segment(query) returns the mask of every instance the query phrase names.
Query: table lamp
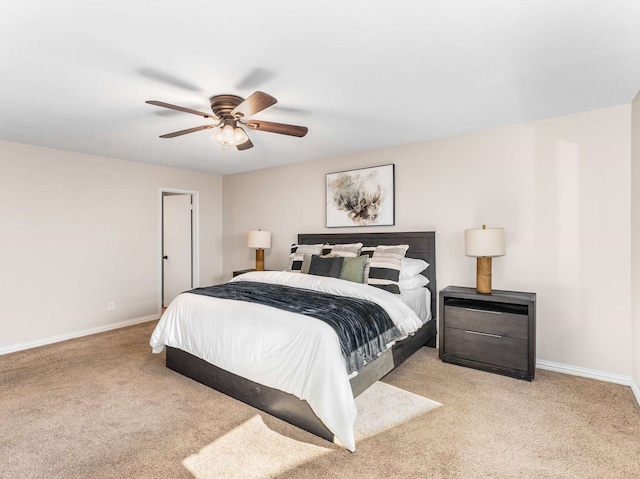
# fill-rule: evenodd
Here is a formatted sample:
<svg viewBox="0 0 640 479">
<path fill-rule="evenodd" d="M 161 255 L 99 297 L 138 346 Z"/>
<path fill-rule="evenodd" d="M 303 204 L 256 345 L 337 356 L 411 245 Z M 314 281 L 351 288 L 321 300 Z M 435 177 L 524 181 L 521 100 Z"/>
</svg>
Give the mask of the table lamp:
<svg viewBox="0 0 640 479">
<path fill-rule="evenodd" d="M 266 231 L 259 230 L 257 231 L 250 231 L 248 237 L 248 248 L 256 248 L 256 271 L 264 271 L 264 248 L 270 248 L 271 244 L 271 233 Z"/>
<path fill-rule="evenodd" d="M 491 281 L 492 257 L 501 256 L 506 255 L 504 228 L 487 228 L 484 224 L 481 229 L 465 229 L 465 256 L 477 257 L 477 268 L 476 289 L 478 293 L 491 294 Z"/>
</svg>

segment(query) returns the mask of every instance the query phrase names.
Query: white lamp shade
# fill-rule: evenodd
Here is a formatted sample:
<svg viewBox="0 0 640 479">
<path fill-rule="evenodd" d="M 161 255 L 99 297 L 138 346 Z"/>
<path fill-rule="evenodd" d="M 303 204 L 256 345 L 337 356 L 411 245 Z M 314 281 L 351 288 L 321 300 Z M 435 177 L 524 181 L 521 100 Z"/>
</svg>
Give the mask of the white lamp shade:
<svg viewBox="0 0 640 479">
<path fill-rule="evenodd" d="M 271 244 L 271 233 L 266 231 L 259 230 L 257 231 L 250 231 L 248 237 L 248 248 L 254 248 L 261 249 L 270 248 Z"/>
<path fill-rule="evenodd" d="M 465 255 L 475 257 L 489 257 L 502 256 L 506 254 L 505 237 L 504 228 L 486 228 L 481 229 L 465 229 Z"/>
</svg>

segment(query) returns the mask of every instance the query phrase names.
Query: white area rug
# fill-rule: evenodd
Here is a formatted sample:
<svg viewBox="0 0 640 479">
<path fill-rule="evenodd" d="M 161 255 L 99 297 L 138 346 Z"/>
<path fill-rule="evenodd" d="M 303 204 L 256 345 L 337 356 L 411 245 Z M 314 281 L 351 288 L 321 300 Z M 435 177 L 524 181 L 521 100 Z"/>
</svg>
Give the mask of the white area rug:
<svg viewBox="0 0 640 479">
<path fill-rule="evenodd" d="M 264 479 L 335 450 L 328 444 L 324 447 L 289 438 L 274 431 L 265 425 L 261 416 L 257 415 L 184 460 L 183 464 L 197 479 L 242 478 Z M 381 382 L 377 382 L 356 399 L 358 414 L 354 429 L 356 440 L 356 455 L 358 441 L 383 432 L 440 406 L 439 403 Z"/>
<path fill-rule="evenodd" d="M 358 440 L 375 435 L 438 407 L 443 404 L 379 381 L 356 397 L 356 402 L 358 413 L 354 428 L 356 440 L 356 449 Z"/>
</svg>

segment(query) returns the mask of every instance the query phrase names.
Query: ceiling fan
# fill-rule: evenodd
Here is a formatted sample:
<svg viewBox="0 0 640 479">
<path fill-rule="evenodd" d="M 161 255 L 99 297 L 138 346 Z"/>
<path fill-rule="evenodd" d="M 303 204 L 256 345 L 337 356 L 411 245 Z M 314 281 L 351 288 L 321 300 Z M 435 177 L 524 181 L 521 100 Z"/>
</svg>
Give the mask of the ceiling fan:
<svg viewBox="0 0 640 479">
<path fill-rule="evenodd" d="M 171 138 L 203 130 L 217 128 L 213 138 L 225 147 L 235 147 L 239 150 L 246 150 L 253 147 L 253 144 L 244 130 L 239 124 L 251 129 L 299 137 L 304 137 L 308 131 L 307 127 L 257 120 L 247 120 L 247 118 L 275 104 L 277 100 L 272 96 L 260 91 L 256 91 L 246 99 L 233 95 L 228 94 L 213 96 L 210 100 L 211 108 L 213 113 L 207 113 L 154 100 L 145 102 L 149 104 L 197 115 L 214 121 L 215 123 L 209 124 L 161 135 L 160 138 Z"/>
</svg>

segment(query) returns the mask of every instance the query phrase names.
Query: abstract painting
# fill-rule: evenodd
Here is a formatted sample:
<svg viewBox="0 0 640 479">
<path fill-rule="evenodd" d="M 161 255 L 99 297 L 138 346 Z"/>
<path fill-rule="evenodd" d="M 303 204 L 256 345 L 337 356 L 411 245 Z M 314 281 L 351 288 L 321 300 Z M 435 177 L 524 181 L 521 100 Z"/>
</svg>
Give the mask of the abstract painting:
<svg viewBox="0 0 640 479">
<path fill-rule="evenodd" d="M 394 225 L 394 164 L 326 174 L 326 227 L 371 226 L 381 226 Z"/>
</svg>

